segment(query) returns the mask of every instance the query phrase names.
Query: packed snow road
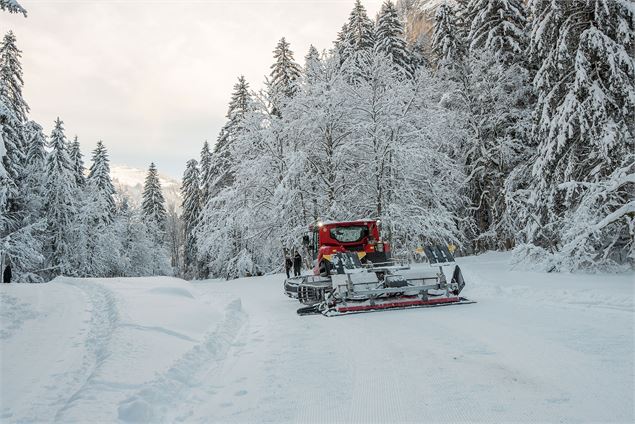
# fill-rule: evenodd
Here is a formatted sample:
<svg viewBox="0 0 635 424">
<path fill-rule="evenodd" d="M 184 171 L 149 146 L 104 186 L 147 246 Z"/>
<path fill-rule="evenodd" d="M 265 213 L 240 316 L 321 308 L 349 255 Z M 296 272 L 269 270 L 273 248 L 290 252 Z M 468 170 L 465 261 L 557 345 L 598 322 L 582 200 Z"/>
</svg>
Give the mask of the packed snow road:
<svg viewBox="0 0 635 424">
<path fill-rule="evenodd" d="M 0 288 L 0 353 L 1 367 L 0 422 L 117 422 L 415 422 L 472 421 L 627 422 L 634 421 L 634 275 L 602 276 L 557 275 L 506 271 L 506 254 L 489 254 L 460 261 L 468 284 L 463 294 L 479 303 L 439 308 L 390 311 L 330 318 L 320 316 L 300 317 L 295 314 L 298 304 L 282 295 L 282 276 L 188 283 L 175 278 L 153 278 L 84 280 L 61 278 L 44 285 L 5 285 Z"/>
</svg>

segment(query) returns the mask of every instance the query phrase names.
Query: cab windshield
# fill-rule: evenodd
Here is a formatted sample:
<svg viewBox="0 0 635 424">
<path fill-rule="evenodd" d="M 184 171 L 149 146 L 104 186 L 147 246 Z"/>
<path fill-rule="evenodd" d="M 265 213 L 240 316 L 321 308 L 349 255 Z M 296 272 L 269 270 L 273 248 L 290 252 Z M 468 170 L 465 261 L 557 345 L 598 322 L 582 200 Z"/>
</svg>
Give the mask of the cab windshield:
<svg viewBox="0 0 635 424">
<path fill-rule="evenodd" d="M 356 242 L 361 240 L 368 235 L 368 226 L 347 226 L 345 227 L 337 227 L 330 229 L 330 236 L 339 242 L 344 243 Z"/>
</svg>

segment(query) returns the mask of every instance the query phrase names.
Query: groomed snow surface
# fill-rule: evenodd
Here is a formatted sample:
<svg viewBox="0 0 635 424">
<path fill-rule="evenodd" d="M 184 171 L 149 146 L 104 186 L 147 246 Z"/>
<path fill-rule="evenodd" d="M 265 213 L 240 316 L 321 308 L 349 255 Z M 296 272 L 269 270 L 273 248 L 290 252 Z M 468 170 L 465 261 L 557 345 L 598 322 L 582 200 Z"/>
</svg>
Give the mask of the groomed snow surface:
<svg viewBox="0 0 635 424">
<path fill-rule="evenodd" d="M 392 311 L 328 318 L 320 316 L 298 317 L 295 312 L 299 305 L 282 294 L 282 275 L 228 281 L 187 282 L 174 278 L 86 279 L 59 278 L 48 284 L 0 286 L 1 393 L 0 422 L 387 422 L 536 422 L 634 422 L 634 276 L 548 274 L 507 271 L 507 254 L 493 253 L 459 260 L 468 284 L 463 294 L 479 303 L 439 308 Z"/>
</svg>

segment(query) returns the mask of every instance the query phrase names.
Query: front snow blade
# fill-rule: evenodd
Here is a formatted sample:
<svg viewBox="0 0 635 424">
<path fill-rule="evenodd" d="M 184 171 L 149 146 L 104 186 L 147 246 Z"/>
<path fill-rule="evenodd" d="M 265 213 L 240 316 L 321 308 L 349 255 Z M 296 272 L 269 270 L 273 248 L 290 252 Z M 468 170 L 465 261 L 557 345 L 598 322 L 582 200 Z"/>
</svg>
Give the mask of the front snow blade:
<svg viewBox="0 0 635 424">
<path fill-rule="evenodd" d="M 476 303 L 466 298 L 457 296 L 448 298 L 434 298 L 426 300 L 420 299 L 378 303 L 373 305 L 369 304 L 354 305 L 339 305 L 334 308 L 323 311 L 322 314 L 326 316 L 336 316 L 389 310 L 408 309 L 434 307 Z"/>
</svg>

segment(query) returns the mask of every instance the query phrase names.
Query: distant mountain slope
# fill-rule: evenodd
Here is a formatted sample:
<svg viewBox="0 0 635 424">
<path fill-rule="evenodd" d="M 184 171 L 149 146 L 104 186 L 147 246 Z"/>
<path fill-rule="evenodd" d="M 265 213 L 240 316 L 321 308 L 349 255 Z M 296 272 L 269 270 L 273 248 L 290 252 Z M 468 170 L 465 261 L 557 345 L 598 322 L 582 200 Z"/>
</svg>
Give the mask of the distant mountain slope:
<svg viewBox="0 0 635 424">
<path fill-rule="evenodd" d="M 111 166 L 111 176 L 114 185 L 119 193 L 127 195 L 133 205 L 141 205 L 143 187 L 147 172 L 146 170 L 136 168 L 126 165 L 120 165 L 116 164 Z M 162 189 L 166 202 L 166 207 L 172 205 L 178 210 L 180 210 L 181 201 L 180 188 L 180 182 L 166 175 L 159 174 Z"/>
</svg>

